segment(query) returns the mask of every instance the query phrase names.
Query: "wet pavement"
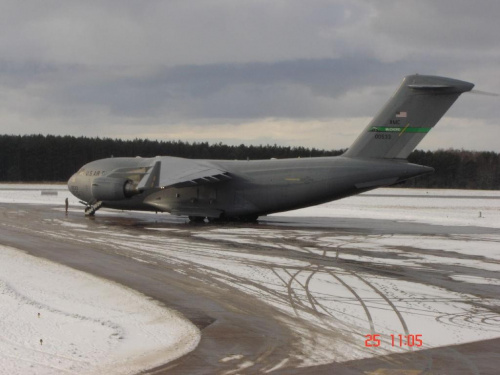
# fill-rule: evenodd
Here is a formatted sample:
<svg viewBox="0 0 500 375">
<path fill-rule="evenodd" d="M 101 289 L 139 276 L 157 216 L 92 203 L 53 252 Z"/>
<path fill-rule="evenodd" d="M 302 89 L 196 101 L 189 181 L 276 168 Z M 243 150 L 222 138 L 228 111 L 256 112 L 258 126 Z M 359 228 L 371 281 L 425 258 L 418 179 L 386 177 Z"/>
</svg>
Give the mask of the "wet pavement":
<svg viewBox="0 0 500 375">
<path fill-rule="evenodd" d="M 95 218 L 86 218 L 80 210 L 71 210 L 67 216 L 59 206 L 0 203 L 0 243 L 118 282 L 145 294 L 181 312 L 202 330 L 202 341 L 193 352 L 161 368 L 151 369 L 150 373 L 231 374 L 275 373 L 320 374 L 494 374 L 500 365 L 500 260 L 489 254 L 499 247 L 500 229 L 478 227 L 454 227 L 367 219 L 297 218 L 278 216 L 262 218 L 258 224 L 190 224 L 185 219 L 162 215 L 99 211 Z M 415 341 L 418 334 L 423 343 L 419 347 Z"/>
</svg>

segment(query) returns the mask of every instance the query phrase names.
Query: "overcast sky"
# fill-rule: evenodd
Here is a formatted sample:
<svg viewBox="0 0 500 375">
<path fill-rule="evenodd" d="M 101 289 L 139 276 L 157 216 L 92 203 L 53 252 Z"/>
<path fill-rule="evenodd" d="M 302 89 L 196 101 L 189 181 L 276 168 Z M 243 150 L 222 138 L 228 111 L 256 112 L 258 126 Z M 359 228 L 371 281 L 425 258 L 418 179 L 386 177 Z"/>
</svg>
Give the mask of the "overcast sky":
<svg viewBox="0 0 500 375">
<path fill-rule="evenodd" d="M 267 0 L 69 1 L 38 1 L 0 0 L 0 121 L 2 134 L 45 134 L 218 142 L 233 144 L 274 144 L 334 149 L 347 148 L 397 88 L 404 76 L 413 73 L 443 75 L 475 83 L 478 90 L 500 93 L 500 0 Z M 461 96 L 437 126 L 419 145 L 419 149 L 459 148 L 500 152 L 500 97 L 466 94 Z"/>
</svg>

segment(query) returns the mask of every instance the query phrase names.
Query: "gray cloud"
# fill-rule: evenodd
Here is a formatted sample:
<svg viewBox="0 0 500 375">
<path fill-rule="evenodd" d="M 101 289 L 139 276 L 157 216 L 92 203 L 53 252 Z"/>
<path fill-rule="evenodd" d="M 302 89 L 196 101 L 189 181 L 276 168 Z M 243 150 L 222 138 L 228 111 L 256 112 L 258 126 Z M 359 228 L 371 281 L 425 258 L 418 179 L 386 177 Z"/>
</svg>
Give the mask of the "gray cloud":
<svg viewBox="0 0 500 375">
<path fill-rule="evenodd" d="M 489 57 L 499 56 L 500 41 L 497 36 L 499 31 L 498 16 L 500 12 L 500 2 L 493 0 L 470 1 L 466 0 L 442 1 L 429 1 L 405 0 L 396 2 L 385 0 L 374 2 L 378 4 L 376 14 L 372 21 L 371 25 L 375 31 L 381 33 L 404 49 L 416 51 L 424 48 L 441 55 L 456 52 L 463 54 L 469 53 L 474 54 L 478 51 Z"/>
<path fill-rule="evenodd" d="M 404 75 L 415 73 L 445 75 L 475 82 L 481 90 L 500 92 L 500 77 L 497 73 L 500 60 L 499 26 L 495 17 L 500 11 L 498 1 L 430 0 L 405 0 L 396 3 L 386 0 L 315 0 L 309 1 L 291 0 L 286 2 L 210 0 L 205 2 L 183 1 L 111 1 L 103 2 L 55 1 L 33 2 L 3 1 L 0 6 L 0 123 L 4 132 L 29 133 L 49 133 L 121 136 L 119 128 L 135 129 L 137 135 L 157 133 L 155 126 L 163 123 L 166 135 L 170 126 L 178 132 L 179 126 L 225 124 L 242 125 L 272 118 L 300 122 L 318 119 L 325 121 L 373 116 L 396 88 Z M 462 121 L 457 136 L 467 138 L 467 120 L 484 121 L 481 130 L 498 127 L 498 99 L 470 96 L 461 99 L 447 115 Z"/>
</svg>

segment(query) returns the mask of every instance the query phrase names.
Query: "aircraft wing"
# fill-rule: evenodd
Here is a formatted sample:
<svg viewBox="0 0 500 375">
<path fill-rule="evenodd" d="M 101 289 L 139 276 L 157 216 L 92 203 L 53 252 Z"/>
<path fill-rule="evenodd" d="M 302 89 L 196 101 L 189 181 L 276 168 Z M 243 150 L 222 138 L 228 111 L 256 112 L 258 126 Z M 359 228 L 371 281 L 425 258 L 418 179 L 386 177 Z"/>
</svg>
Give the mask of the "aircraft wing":
<svg viewBox="0 0 500 375">
<path fill-rule="evenodd" d="M 229 173 L 206 162 L 207 161 L 170 157 L 162 157 L 157 159 L 153 165 L 144 176 L 138 186 L 138 190 L 145 190 L 149 188 L 183 187 L 214 183 L 231 179 Z"/>
<path fill-rule="evenodd" d="M 155 189 L 162 189 L 170 187 L 184 187 L 215 183 L 232 179 L 228 172 L 220 168 L 205 160 L 188 159 L 173 157 L 156 157 L 146 164 L 141 161 L 144 159 L 138 159 L 137 164 L 129 167 L 122 167 L 112 170 L 105 178 L 131 180 L 137 184 L 135 188 L 139 191 L 143 191 Z"/>
<path fill-rule="evenodd" d="M 167 187 L 182 187 L 198 185 L 203 184 L 214 183 L 222 181 L 232 179 L 227 172 L 223 170 L 215 168 L 201 168 L 196 170 L 189 170 L 174 176 L 170 176 L 160 177 L 160 187 L 164 188 Z"/>
</svg>

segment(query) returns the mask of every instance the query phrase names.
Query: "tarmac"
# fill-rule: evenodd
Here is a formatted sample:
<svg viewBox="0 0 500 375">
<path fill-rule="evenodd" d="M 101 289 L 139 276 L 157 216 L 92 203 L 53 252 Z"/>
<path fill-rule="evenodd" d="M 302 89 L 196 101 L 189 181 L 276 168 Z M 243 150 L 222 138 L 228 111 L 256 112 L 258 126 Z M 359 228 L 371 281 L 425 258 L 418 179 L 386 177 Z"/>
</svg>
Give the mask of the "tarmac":
<svg viewBox="0 0 500 375">
<path fill-rule="evenodd" d="M 410 262 L 400 264 L 390 263 L 399 259 L 399 255 L 377 251 L 369 253 L 377 262 L 362 260 L 368 251 L 355 245 L 367 237 L 406 235 L 424 235 L 444 239 L 456 236 L 477 240 L 500 235 L 500 229 L 479 227 L 445 226 L 366 219 L 309 218 L 276 216 L 263 218 L 256 224 L 190 224 L 185 219 L 164 215 L 99 211 L 94 218 L 86 218 L 81 210 L 72 209 L 65 215 L 64 208 L 45 205 L 0 203 L 0 243 L 122 284 L 147 295 L 180 312 L 201 329 L 202 337 L 199 346 L 187 355 L 164 366 L 146 371 L 152 374 L 251 374 L 258 373 L 291 374 L 497 374 L 500 362 L 500 304 L 485 303 L 500 299 L 500 285 L 465 283 L 452 280 L 448 275 L 457 271 L 475 277 L 500 280 L 496 269 L 484 270 L 443 262 L 424 268 Z M 452 342 L 446 346 L 417 348 L 367 347 L 362 329 L 355 335 L 349 335 L 350 320 L 344 319 L 312 289 L 312 283 L 320 274 L 328 277 L 350 293 L 349 302 L 366 315 L 365 334 L 376 334 L 375 326 L 387 323 L 378 321 L 373 300 L 364 297 L 369 291 L 392 317 L 401 334 L 417 334 L 421 331 L 408 329 L 412 312 L 401 308 L 384 284 L 370 282 L 375 279 L 424 285 L 467 297 L 467 316 L 437 315 L 444 325 L 452 325 L 455 330 L 462 325 L 499 333 L 490 338 L 472 342 Z M 400 246 L 397 250 L 415 256 L 433 256 L 430 249 Z M 352 238 L 340 246 L 324 249 L 317 245 L 326 238 Z M 462 261 L 484 261 L 483 257 L 454 253 L 452 258 Z M 238 272 L 216 265 L 225 261 L 242 262 Z M 364 292 L 349 280 L 355 279 L 365 286 Z M 277 277 L 268 283 L 263 282 L 271 273 Z M 271 285 L 276 280 L 283 280 L 282 286 Z M 489 261 L 492 268 L 500 264 Z M 440 254 L 443 259 L 452 256 Z"/>
</svg>

